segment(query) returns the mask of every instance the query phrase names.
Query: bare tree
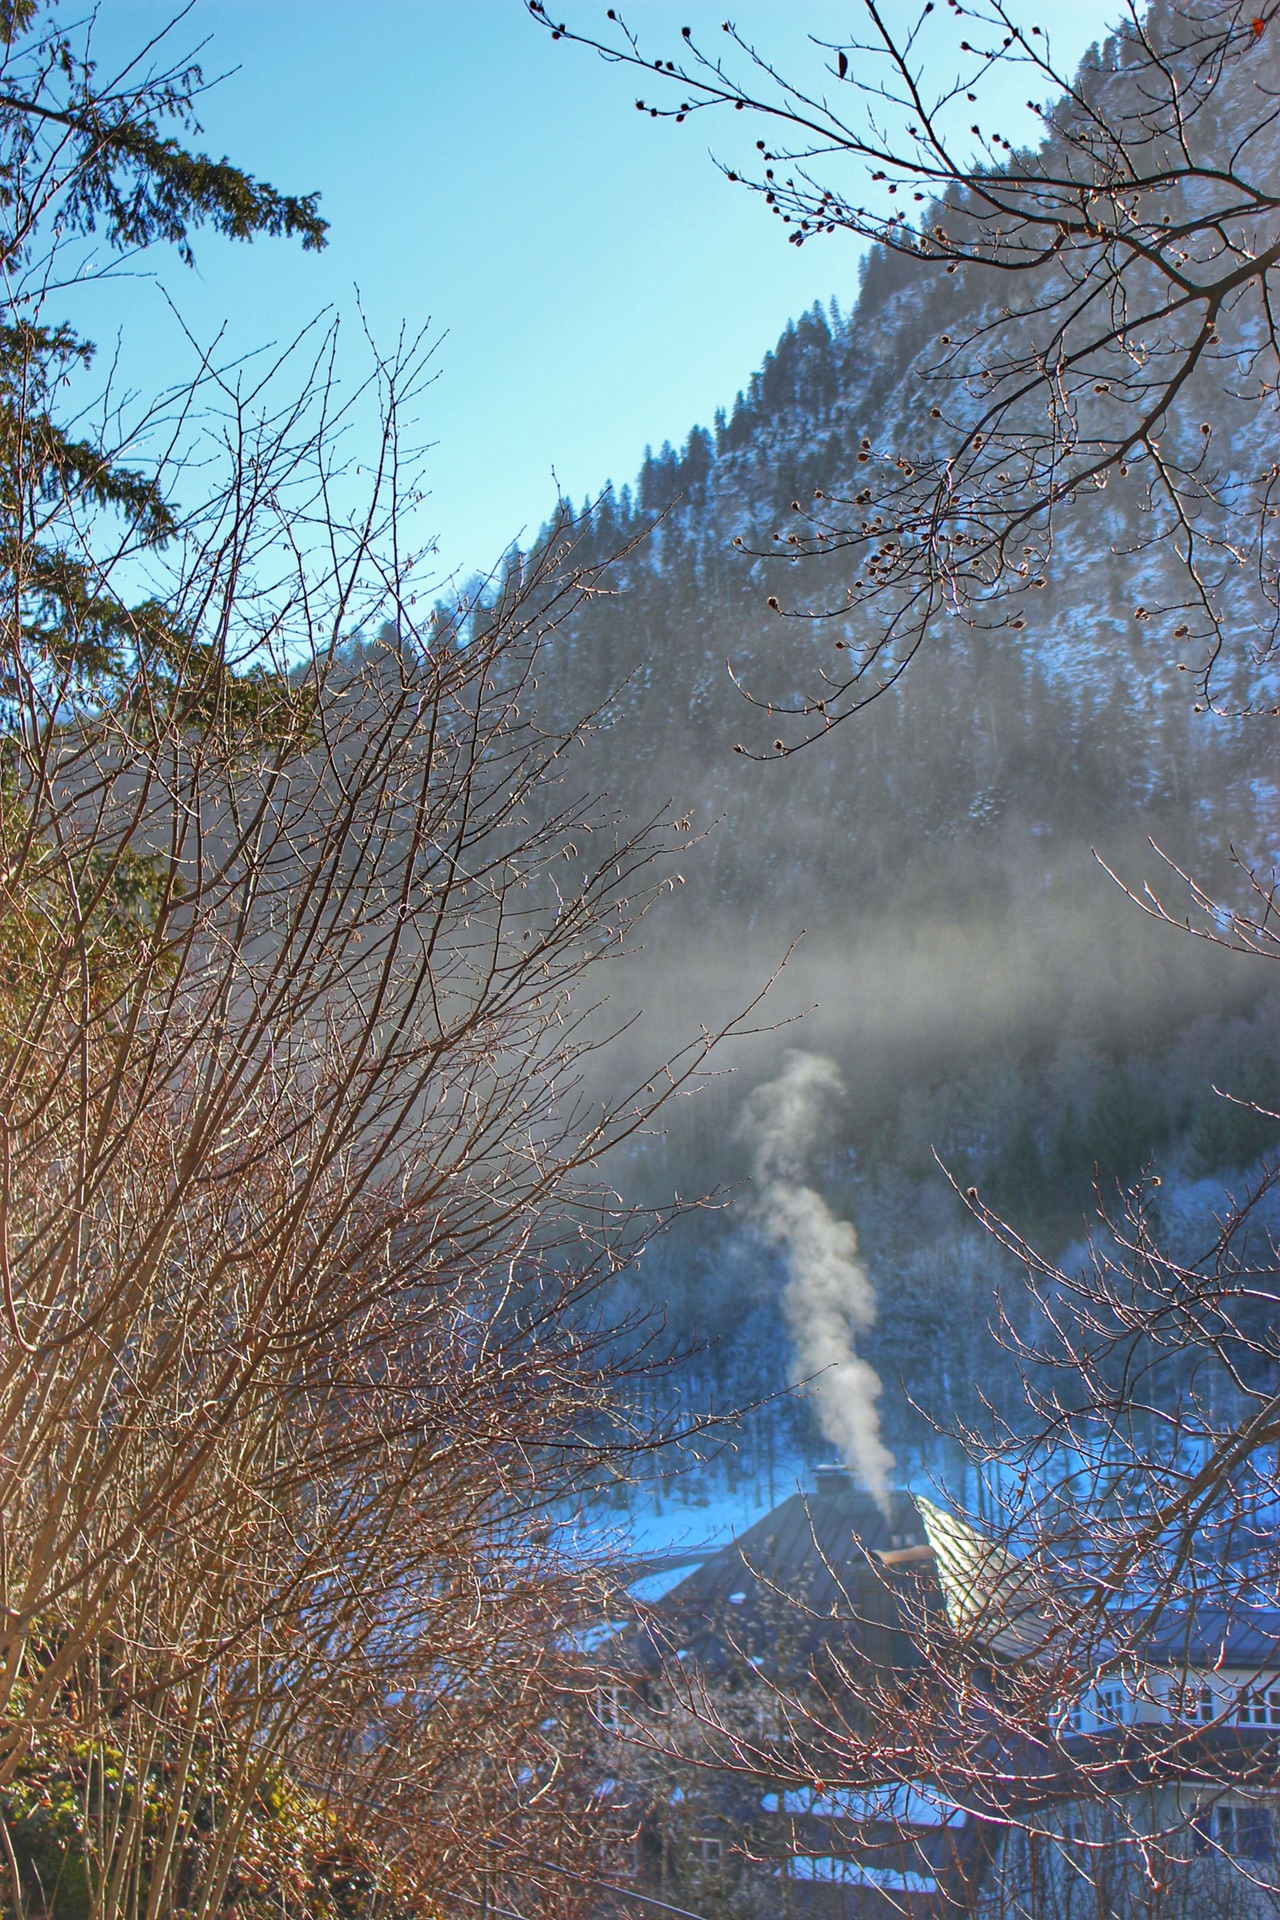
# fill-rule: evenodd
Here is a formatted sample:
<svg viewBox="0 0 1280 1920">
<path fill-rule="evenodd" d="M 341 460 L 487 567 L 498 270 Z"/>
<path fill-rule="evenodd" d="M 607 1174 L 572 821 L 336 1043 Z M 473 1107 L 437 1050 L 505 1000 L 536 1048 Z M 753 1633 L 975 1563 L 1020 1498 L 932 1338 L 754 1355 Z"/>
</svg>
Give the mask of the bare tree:
<svg viewBox="0 0 1280 1920">
<path fill-rule="evenodd" d="M 8 1777 L 28 1766 L 32 1739 L 64 1721 L 116 1745 L 131 1777 L 165 1771 L 163 1846 L 142 1843 L 155 1812 L 143 1794 L 117 1803 L 98 1842 L 102 1911 L 161 1910 L 200 1848 L 198 1911 L 217 1911 L 234 1872 L 243 1822 L 284 1760 L 317 1790 L 342 1794 L 384 1831 L 391 1808 L 428 1807 L 486 1753 L 516 1754 L 541 1719 L 575 1609 L 571 1583 L 529 1538 L 614 1444 L 604 1419 L 617 1342 L 599 1293 L 634 1244 L 625 1211 L 591 1170 L 698 1068 L 708 1035 L 651 1081 L 603 1105 L 586 1094 L 579 1064 L 601 1044 L 603 1015 L 577 993 L 585 971 L 620 955 L 658 884 L 653 832 L 632 833 L 559 785 L 565 747 L 522 717 L 540 650 L 560 614 L 590 588 L 559 549 L 512 577 L 471 626 L 413 629 L 406 582 L 359 524 L 338 566 L 247 585 L 250 556 L 296 548 L 297 513 L 277 505 L 300 451 L 269 431 L 183 547 L 167 605 L 194 635 L 219 630 L 210 666 L 160 702 L 141 664 L 133 696 L 78 714 L 15 647 L 15 679 L 32 693 L 13 740 L 5 914 L 24 939 L 4 1003 L 5 1283 L 9 1333 L 3 1392 Z M 254 659 L 269 621 L 277 650 L 272 674 L 224 682 L 228 640 Z M 373 641 L 340 639 L 364 589 L 397 618 Z M 384 367 L 389 448 L 409 365 Z M 423 1871 L 458 1871 L 457 1842 Z M 232 1813 L 203 1832 L 221 1795 Z"/>
<path fill-rule="evenodd" d="M 628 1412 L 606 1285 L 645 1232 L 609 1188 L 604 1159 L 697 1071 L 714 1037 L 704 1033 L 653 1076 L 602 1100 L 586 1072 L 610 1030 L 599 970 L 620 959 L 661 885 L 662 824 L 632 828 L 565 781 L 576 728 L 551 736 L 530 717 L 538 658 L 557 622 L 593 588 L 566 523 L 536 562 L 510 566 L 476 604 L 430 614 L 430 579 L 407 537 L 418 472 L 408 427 L 425 364 L 421 343 L 371 363 L 358 489 L 340 448 L 353 407 L 335 382 L 333 337 L 302 341 L 261 377 L 201 365 L 189 390 L 87 436 L 60 418 L 66 381 L 88 352 L 51 314 L 61 280 L 94 270 L 93 226 L 118 247 L 187 240 L 196 225 L 324 237 L 312 200 L 291 200 L 169 138 L 199 93 L 195 67 L 100 82 L 74 34 L 25 4 L 4 16 L 7 93 L 0 104 L 9 299 L 2 329 L 0 916 L 7 962 L 0 990 L 0 1831 L 14 1912 L 48 1912 L 71 1885 L 93 1915 L 335 1910 L 449 1891 L 473 1899 L 489 1842 L 548 1911 L 578 1897 L 542 1864 L 591 1828 L 590 1798 L 554 1790 L 567 1765 L 554 1722 L 577 1683 L 573 1646 L 593 1576 L 558 1550 L 556 1519 L 600 1461 L 646 1444 Z"/>
</svg>

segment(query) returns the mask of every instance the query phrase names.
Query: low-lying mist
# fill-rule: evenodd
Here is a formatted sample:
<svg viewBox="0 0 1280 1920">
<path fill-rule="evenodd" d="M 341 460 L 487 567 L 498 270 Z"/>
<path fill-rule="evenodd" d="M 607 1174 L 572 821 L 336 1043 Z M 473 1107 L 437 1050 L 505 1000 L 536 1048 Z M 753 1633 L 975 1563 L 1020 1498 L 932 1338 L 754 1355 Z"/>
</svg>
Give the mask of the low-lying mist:
<svg viewBox="0 0 1280 1920">
<path fill-rule="evenodd" d="M 1086 846 L 1051 843 L 1052 879 L 1020 851 L 1003 870 L 1001 887 L 975 887 L 966 912 L 943 913 L 939 890 L 923 884 L 805 931 L 763 911 L 732 912 L 699 896 L 697 860 L 645 928 L 643 947 L 616 972 L 610 1016 L 637 1016 L 609 1063 L 636 1072 L 696 1028 L 728 1019 L 776 972 L 750 1037 L 725 1044 L 715 1072 L 665 1108 L 662 1129 L 633 1144 L 612 1170 L 622 1193 L 636 1203 L 709 1197 L 649 1250 L 630 1284 L 635 1303 L 659 1307 L 710 1393 L 742 1399 L 818 1374 L 807 1432 L 837 1446 L 874 1492 L 886 1484 L 892 1457 L 926 1443 L 920 1406 L 943 1420 L 977 1413 L 976 1383 L 1014 1403 L 1017 1381 L 989 1331 L 1000 1295 L 1017 1295 L 1017 1273 L 963 1205 L 968 1185 L 1054 1256 L 1098 1226 L 1099 1205 L 1148 1168 L 1162 1170 L 1169 1189 L 1247 1168 L 1280 1133 L 1273 1120 L 1223 1096 L 1273 1103 L 1275 995 L 1268 967 L 1153 920 L 1114 883 Z M 1136 890 L 1150 877 L 1173 905 L 1168 869 L 1133 838 L 1109 857 Z M 991 850 L 957 846 L 948 881 L 952 902 L 963 897 L 966 862 L 990 882 Z M 802 1091 L 785 1151 L 766 1147 L 763 1119 Z M 800 1089 L 796 1061 L 820 1060 Z"/>
</svg>

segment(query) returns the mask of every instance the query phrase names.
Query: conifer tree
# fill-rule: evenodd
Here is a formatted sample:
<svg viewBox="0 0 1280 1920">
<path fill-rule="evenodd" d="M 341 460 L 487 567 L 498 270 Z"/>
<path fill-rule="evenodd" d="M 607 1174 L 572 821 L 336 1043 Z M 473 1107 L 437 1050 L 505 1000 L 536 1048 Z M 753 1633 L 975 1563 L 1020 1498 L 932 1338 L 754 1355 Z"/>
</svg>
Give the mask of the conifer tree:
<svg viewBox="0 0 1280 1920">
<path fill-rule="evenodd" d="M 71 376 L 89 366 L 94 347 L 54 314 L 51 282 L 101 271 L 94 242 L 123 257 L 162 243 L 190 263 L 201 228 L 238 240 L 277 235 L 319 250 L 327 232 L 315 195 L 286 195 L 225 158 L 214 159 L 193 144 L 203 73 L 196 62 L 141 70 L 137 62 L 112 79 L 104 76 L 88 50 L 86 29 L 56 0 L 9 0 L 0 13 L 0 411 L 0 596 L 5 618 L 0 646 L 0 700 L 13 701 L 16 677 L 36 671 L 44 678 L 50 714 L 107 703 L 190 700 L 198 710 L 231 696 L 228 663 L 209 640 L 198 642 L 154 599 L 128 604 L 67 525 L 107 516 L 116 523 L 108 537 L 111 555 L 165 545 L 177 532 L 174 507 L 148 475 L 106 443 L 77 437 L 59 422 L 58 408 Z"/>
</svg>

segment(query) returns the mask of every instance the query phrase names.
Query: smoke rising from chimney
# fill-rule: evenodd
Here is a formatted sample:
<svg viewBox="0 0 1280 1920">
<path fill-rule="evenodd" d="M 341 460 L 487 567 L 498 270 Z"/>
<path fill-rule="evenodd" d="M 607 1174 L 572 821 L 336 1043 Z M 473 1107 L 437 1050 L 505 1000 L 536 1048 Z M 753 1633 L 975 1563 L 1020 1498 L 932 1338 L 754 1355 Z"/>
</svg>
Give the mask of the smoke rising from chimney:
<svg viewBox="0 0 1280 1920">
<path fill-rule="evenodd" d="M 764 1236 L 783 1253 L 789 1273 L 782 1303 L 796 1344 L 799 1377 L 812 1378 L 821 1430 L 881 1505 L 887 1501 L 894 1457 L 882 1443 L 878 1402 L 883 1386 L 874 1369 L 855 1352 L 855 1337 L 873 1326 L 877 1312 L 875 1293 L 859 1254 L 853 1223 L 835 1218 L 820 1194 L 803 1182 L 804 1159 L 817 1140 L 826 1101 L 844 1092 L 840 1077 L 830 1059 L 801 1051 L 789 1053 L 778 1078 L 756 1090 L 748 1104 L 745 1128 L 755 1144 L 756 1224 Z"/>
</svg>

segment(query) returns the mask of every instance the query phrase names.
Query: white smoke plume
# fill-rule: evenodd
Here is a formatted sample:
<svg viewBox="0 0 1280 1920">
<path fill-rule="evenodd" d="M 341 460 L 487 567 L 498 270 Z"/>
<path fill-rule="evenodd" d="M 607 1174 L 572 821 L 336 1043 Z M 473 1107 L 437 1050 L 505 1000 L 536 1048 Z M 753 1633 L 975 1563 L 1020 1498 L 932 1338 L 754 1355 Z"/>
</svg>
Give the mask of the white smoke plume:
<svg viewBox="0 0 1280 1920">
<path fill-rule="evenodd" d="M 878 1405 L 883 1386 L 876 1372 L 855 1350 L 855 1338 L 873 1325 L 878 1311 L 874 1290 L 860 1258 L 855 1226 L 834 1216 L 819 1193 L 803 1182 L 804 1158 L 816 1142 L 827 1101 L 844 1090 L 834 1063 L 822 1056 L 796 1051 L 787 1055 L 780 1077 L 756 1090 L 748 1103 L 747 1130 L 755 1145 L 756 1221 L 763 1234 L 783 1252 L 789 1270 L 783 1305 L 796 1343 L 799 1377 L 812 1380 L 821 1428 L 865 1486 L 883 1506 L 887 1501 L 894 1457 L 882 1443 Z"/>
</svg>

